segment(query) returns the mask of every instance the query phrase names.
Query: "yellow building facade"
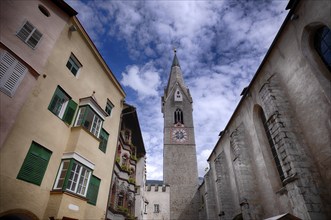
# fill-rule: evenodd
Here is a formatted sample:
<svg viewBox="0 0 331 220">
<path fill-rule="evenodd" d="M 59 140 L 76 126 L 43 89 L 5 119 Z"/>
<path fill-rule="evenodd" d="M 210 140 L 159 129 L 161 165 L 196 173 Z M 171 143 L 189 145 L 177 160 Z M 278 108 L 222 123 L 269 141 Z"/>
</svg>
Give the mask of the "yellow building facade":
<svg viewBox="0 0 331 220">
<path fill-rule="evenodd" d="M 0 154 L 0 217 L 10 217 L 22 219 L 101 219 L 105 218 L 115 156 L 117 140 L 119 133 L 120 120 L 125 94 L 122 88 L 101 56 L 78 20 L 73 16 L 66 22 L 51 51 L 45 65 L 23 104 L 10 131 L 1 147 Z"/>
</svg>

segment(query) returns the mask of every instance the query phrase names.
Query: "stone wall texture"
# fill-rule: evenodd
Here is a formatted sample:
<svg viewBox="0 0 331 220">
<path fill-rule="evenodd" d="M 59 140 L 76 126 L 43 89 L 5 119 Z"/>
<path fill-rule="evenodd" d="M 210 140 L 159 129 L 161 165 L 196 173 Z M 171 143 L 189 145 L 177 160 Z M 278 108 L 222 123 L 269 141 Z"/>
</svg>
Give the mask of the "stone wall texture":
<svg viewBox="0 0 331 220">
<path fill-rule="evenodd" d="M 314 47 L 313 39 L 317 29 L 324 26 L 331 28 L 331 1 L 289 1 L 295 5 L 291 9 L 272 45 L 219 139 L 208 160 L 210 167 L 199 190 L 200 200 L 200 219 L 263 219 L 287 213 L 302 219 L 331 219 L 331 172 L 329 168 L 331 164 L 331 117 L 331 74 Z"/>
</svg>

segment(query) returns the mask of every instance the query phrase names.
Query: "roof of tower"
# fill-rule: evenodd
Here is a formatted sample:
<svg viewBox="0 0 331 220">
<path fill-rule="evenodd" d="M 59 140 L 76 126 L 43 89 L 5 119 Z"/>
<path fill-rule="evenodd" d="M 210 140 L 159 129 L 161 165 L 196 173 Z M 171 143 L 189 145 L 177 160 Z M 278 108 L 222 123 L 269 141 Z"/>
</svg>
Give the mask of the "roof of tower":
<svg viewBox="0 0 331 220">
<path fill-rule="evenodd" d="M 173 52 L 175 52 L 173 60 L 172 67 L 176 66 L 180 67 L 178 59 L 176 55 L 176 50 Z"/>
<path fill-rule="evenodd" d="M 176 50 L 174 50 L 174 56 L 173 60 L 169 77 L 167 85 L 165 89 L 165 91 L 164 98 L 167 99 L 167 98 L 173 89 L 179 85 L 182 89 L 184 94 L 190 99 L 190 95 L 186 86 L 184 82 L 183 76 L 176 53 Z"/>
</svg>

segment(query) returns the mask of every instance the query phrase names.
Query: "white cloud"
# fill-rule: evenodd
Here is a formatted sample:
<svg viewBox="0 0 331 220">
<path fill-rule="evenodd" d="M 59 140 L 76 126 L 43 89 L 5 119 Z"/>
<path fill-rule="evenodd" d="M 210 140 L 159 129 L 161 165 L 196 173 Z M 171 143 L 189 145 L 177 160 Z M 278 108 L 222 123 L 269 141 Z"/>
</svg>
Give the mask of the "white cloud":
<svg viewBox="0 0 331 220">
<path fill-rule="evenodd" d="M 138 93 L 139 99 L 143 99 L 149 96 L 157 96 L 158 94 L 157 90 L 160 84 L 160 78 L 157 71 L 155 69 L 151 63 L 147 63 L 141 68 L 140 68 L 136 65 L 129 66 L 127 67 L 125 72 L 122 73 L 122 78 L 121 82 L 124 86 L 128 86 L 134 90 Z"/>
<path fill-rule="evenodd" d="M 124 85 L 128 93 L 127 102 L 137 106 L 140 124 L 147 153 L 147 178 L 152 179 L 162 179 L 163 118 L 161 112 L 160 97 L 167 82 L 173 57 L 172 48 L 177 47 L 177 54 L 185 80 L 193 97 L 193 101 L 198 163 L 200 176 L 204 176 L 204 170 L 207 165 L 206 160 L 217 141 L 219 132 L 225 127 L 241 97 L 240 93 L 252 78 L 286 14 L 285 9 L 288 0 L 272 1 L 247 1 L 243 2 L 238 0 L 224 1 L 102 1 L 98 0 L 85 3 L 78 1 L 68 1 L 79 13 L 79 18 L 93 40 L 97 41 L 97 46 L 103 48 L 107 40 L 116 39 L 125 42 L 128 52 L 127 56 L 135 61 L 127 67 L 123 66 L 120 82 Z"/>
</svg>

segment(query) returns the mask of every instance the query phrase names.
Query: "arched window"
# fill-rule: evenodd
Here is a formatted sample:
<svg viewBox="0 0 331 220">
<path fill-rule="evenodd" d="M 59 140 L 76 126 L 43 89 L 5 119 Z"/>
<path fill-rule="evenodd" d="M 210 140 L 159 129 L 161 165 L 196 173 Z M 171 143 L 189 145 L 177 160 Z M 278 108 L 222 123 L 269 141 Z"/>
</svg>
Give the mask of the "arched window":
<svg viewBox="0 0 331 220">
<path fill-rule="evenodd" d="M 124 207 L 124 193 L 125 192 L 121 191 L 118 196 L 118 201 L 117 206 Z"/>
<path fill-rule="evenodd" d="M 181 109 L 177 108 L 175 112 L 174 113 L 174 123 L 177 124 L 177 123 L 184 124 L 183 121 L 183 113 Z"/>
<path fill-rule="evenodd" d="M 330 72 L 331 72 L 331 33 L 330 29 L 326 26 L 323 26 L 318 29 L 317 30 L 314 36 L 314 44 L 315 48 L 323 61 L 326 65 Z"/>
<path fill-rule="evenodd" d="M 115 204 L 116 194 L 116 181 L 115 181 L 112 188 L 111 193 L 111 202 L 110 203 L 111 207 L 115 208 Z"/>
<path fill-rule="evenodd" d="M 259 109 L 259 114 L 261 121 L 262 121 L 265 132 L 270 146 L 272 154 L 272 156 L 275 162 L 277 170 L 281 180 L 282 182 L 285 178 L 284 173 L 282 169 L 280 161 L 276 150 L 276 145 L 275 147 L 274 141 L 271 135 L 271 133 L 269 129 L 268 125 L 270 122 L 269 120 L 269 123 L 266 119 L 264 112 L 262 108 Z"/>
</svg>

